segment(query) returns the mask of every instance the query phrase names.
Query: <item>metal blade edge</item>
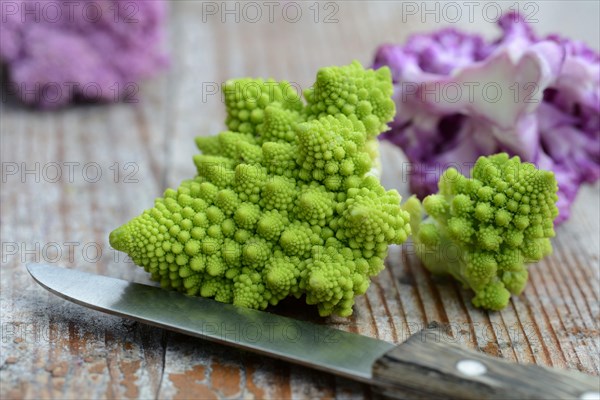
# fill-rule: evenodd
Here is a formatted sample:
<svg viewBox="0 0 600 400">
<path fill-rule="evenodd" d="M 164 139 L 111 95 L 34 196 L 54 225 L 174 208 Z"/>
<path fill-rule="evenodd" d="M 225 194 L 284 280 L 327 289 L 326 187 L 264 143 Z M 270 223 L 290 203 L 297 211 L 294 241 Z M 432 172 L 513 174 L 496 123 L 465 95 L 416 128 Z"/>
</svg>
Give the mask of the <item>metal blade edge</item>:
<svg viewBox="0 0 600 400">
<path fill-rule="evenodd" d="M 199 297 L 194 297 L 160 288 L 47 264 L 28 264 L 27 269 L 37 283 L 51 292 L 65 299 L 85 307 L 174 331 L 246 350 L 317 369 L 355 380 L 370 383 L 372 376 L 371 367 L 376 360 L 396 345 L 388 342 L 262 311 L 238 307 Z"/>
</svg>

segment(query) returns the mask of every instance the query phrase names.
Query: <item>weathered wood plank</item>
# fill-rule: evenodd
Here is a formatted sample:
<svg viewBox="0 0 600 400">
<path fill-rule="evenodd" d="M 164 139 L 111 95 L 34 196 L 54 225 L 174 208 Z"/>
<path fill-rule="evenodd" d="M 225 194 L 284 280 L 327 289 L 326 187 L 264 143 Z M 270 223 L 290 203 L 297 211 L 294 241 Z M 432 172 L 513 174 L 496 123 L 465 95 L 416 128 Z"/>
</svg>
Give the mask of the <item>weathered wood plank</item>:
<svg viewBox="0 0 600 400">
<path fill-rule="evenodd" d="M 20 110 L 10 110 L 2 120 L 2 163 L 17 162 L 20 168 L 39 169 L 35 173 L 9 181 L 2 191 L 2 239 L 3 243 L 2 286 L 2 355 L 11 361 L 2 368 L 3 396 L 6 390 L 14 398 L 153 397 L 162 373 L 152 366 L 162 361 L 160 343 L 147 334 L 134 337 L 137 331 L 145 331 L 132 323 L 100 315 L 93 315 L 38 290 L 28 277 L 23 262 L 43 260 L 126 278 L 147 281 L 145 274 L 135 269 L 121 256 L 118 260 L 108 246 L 106 233 L 139 211 L 134 204 L 151 203 L 157 187 L 148 156 L 152 151 L 135 154 L 161 137 L 155 132 L 142 134 L 143 124 L 135 125 L 136 113 L 145 113 L 153 119 L 144 123 L 159 127 L 162 106 L 148 103 L 151 113 L 144 104 L 134 108 L 120 105 L 69 110 L 53 114 L 37 114 Z M 18 246 L 16 254 L 5 254 L 4 249 L 13 243 Z M 57 167 L 62 173 L 62 178 L 54 181 Z M 12 231 L 6 236 L 5 227 L 12 227 Z M 11 140 L 8 152 L 5 145 L 7 140 Z M 132 163 L 133 168 L 125 169 L 126 163 Z M 4 382 L 13 382 L 5 390 Z M 50 165 L 58 165 L 51 171 Z"/>
</svg>

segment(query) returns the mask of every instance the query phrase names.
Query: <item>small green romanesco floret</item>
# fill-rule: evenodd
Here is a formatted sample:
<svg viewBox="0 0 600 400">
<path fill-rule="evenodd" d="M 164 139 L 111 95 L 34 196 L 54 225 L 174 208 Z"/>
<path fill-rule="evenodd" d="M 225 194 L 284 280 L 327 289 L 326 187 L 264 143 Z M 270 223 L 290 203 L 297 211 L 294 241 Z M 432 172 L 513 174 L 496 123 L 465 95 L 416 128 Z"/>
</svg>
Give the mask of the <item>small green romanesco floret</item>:
<svg viewBox="0 0 600 400">
<path fill-rule="evenodd" d="M 533 164 L 521 162 L 518 157 L 509 158 L 506 153 L 479 158 L 474 166 L 471 179 L 465 177 L 453 168 L 446 170 L 439 180 L 439 193 L 425 197 L 422 204 L 413 196 L 402 207 L 411 214 L 411 223 L 417 254 L 425 266 L 434 274 L 449 274 L 476 293 L 472 301 L 475 306 L 498 311 L 507 305 L 511 294 L 519 295 L 523 290 L 528 278 L 527 263 L 537 262 L 553 250 L 549 239 L 555 235 L 553 222 L 557 215 L 557 183 L 552 172 L 536 169 Z M 423 209 L 428 216 L 422 221 Z"/>
<path fill-rule="evenodd" d="M 320 315 L 351 315 L 355 296 L 365 293 L 373 276 L 383 269 L 388 245 L 403 243 L 410 233 L 409 214 L 401 209 L 399 194 L 394 190 L 386 191 L 375 177 L 369 174 L 376 151 L 376 136 L 385 129 L 395 113 L 389 69 L 365 70 L 357 61 L 348 66 L 323 68 L 319 73 L 314 88 L 305 92 L 306 106 L 287 82 L 241 79 L 227 82 L 224 89 L 228 130 L 211 137 L 198 137 L 195 142 L 203 153 L 194 157 L 198 176 L 183 182 L 177 190 L 169 189 L 155 202 L 155 206 L 111 233 L 110 242 L 114 248 L 125 252 L 165 287 L 246 307 L 263 309 L 289 296 L 305 297 L 307 303 L 317 305 Z"/>
</svg>

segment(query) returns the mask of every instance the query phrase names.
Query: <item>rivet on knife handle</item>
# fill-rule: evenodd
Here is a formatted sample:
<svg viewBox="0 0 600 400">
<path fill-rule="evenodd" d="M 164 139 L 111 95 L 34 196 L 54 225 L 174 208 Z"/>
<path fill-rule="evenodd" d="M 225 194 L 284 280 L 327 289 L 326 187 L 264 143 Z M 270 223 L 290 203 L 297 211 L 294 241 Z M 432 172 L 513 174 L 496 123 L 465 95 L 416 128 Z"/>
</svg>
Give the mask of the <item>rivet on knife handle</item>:
<svg viewBox="0 0 600 400">
<path fill-rule="evenodd" d="M 373 379 L 375 391 L 387 397 L 402 399 L 578 399 L 584 400 L 600 398 L 600 378 L 573 371 L 546 368 L 542 366 L 517 364 L 496 358 L 439 340 L 439 328 L 433 327 L 424 330 L 410 337 L 407 341 L 388 352 L 376 361 L 373 367 Z"/>
</svg>

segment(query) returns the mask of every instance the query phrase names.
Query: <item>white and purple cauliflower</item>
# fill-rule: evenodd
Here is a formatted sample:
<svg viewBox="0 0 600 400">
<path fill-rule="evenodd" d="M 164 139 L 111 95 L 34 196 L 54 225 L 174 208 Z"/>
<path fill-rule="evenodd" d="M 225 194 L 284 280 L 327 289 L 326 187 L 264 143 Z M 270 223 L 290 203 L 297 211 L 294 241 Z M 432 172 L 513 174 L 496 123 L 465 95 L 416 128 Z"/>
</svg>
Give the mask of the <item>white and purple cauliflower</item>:
<svg viewBox="0 0 600 400">
<path fill-rule="evenodd" d="M 83 0 L 74 2 L 22 0 L 3 3 L 0 27 L 0 61 L 7 67 L 9 80 L 4 90 L 29 105 L 41 108 L 58 108 L 74 101 L 95 102 L 134 101 L 137 93 L 137 82 L 151 76 L 168 65 L 168 56 L 164 48 L 167 1 L 123 0 Z"/>
<path fill-rule="evenodd" d="M 596 182 L 600 176 L 600 55 L 582 43 L 553 35 L 543 38 L 537 37 L 521 16 L 510 12 L 497 21 L 504 34 L 494 42 L 486 42 L 481 36 L 447 28 L 431 34 L 413 35 L 405 45 L 382 45 L 377 51 L 373 67 L 388 66 L 392 69 L 398 111 L 391 130 L 380 136 L 401 147 L 410 162 L 411 190 L 420 197 L 436 192 L 438 179 L 443 170 L 451 166 L 467 174 L 478 157 L 503 152 L 520 156 L 523 161 L 532 162 L 539 168 L 554 171 L 559 187 L 558 215 L 556 223 L 566 220 L 580 184 Z"/>
</svg>

